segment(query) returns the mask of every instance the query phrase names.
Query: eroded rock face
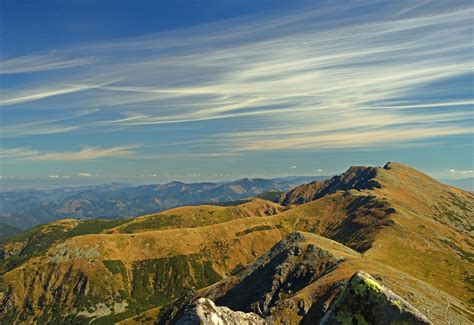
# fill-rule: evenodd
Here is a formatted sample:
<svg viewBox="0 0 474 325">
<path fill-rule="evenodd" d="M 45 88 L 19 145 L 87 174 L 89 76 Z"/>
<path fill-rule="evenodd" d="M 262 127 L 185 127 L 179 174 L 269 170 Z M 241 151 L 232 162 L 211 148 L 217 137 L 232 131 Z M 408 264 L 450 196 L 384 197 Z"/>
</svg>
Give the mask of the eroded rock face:
<svg viewBox="0 0 474 325">
<path fill-rule="evenodd" d="M 3 259 L 8 259 L 14 256 L 16 256 L 20 254 L 27 244 L 26 240 L 25 242 L 11 242 L 7 243 L 0 247 L 0 260 Z"/>
<path fill-rule="evenodd" d="M 212 300 L 205 298 L 199 298 L 189 307 L 179 319 L 176 324 L 181 325 L 235 325 L 239 324 L 246 325 L 262 325 L 267 324 L 264 319 L 253 313 L 246 313 L 238 311 L 233 311 L 226 307 L 216 306 Z"/>
<path fill-rule="evenodd" d="M 289 235 L 283 240 L 272 248 L 268 254 L 264 255 L 261 259 L 249 267 L 249 275 L 244 275 L 240 283 L 223 295 L 213 297 L 218 304 L 224 305 L 236 310 L 251 311 L 267 317 L 270 313 L 270 309 L 280 301 L 305 287 L 315 281 L 341 261 L 327 251 L 312 244 L 303 244 L 305 237 L 302 233 L 296 232 Z"/>
<path fill-rule="evenodd" d="M 321 321 L 319 325 L 348 324 L 379 324 L 383 325 L 396 324 L 432 324 L 427 318 L 402 298 L 383 286 L 365 272 L 359 271 L 351 278 L 346 287 L 329 311 Z"/>
<path fill-rule="evenodd" d="M 375 178 L 377 175 L 377 167 L 371 167 L 353 166 L 341 175 L 338 175 L 323 181 L 315 181 L 307 184 L 303 184 L 294 188 L 280 198 L 279 203 L 285 206 L 298 205 L 306 203 L 336 192 L 339 191 L 347 191 L 351 189 L 360 190 L 368 190 L 381 187 L 380 183 Z"/>
</svg>

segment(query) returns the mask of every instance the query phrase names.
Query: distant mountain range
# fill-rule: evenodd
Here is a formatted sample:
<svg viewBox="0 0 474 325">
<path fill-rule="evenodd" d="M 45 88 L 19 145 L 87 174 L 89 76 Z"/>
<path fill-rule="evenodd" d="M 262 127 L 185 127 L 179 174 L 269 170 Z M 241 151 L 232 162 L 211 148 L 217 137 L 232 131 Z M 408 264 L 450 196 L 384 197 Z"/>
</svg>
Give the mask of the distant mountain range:
<svg viewBox="0 0 474 325">
<path fill-rule="evenodd" d="M 246 179 L 225 184 L 205 185 L 174 183 L 158 186 L 171 192 L 167 198 L 193 195 L 193 199 L 201 199 L 204 191 L 217 200 L 243 197 L 270 187 L 274 201 L 255 198 L 240 204 L 183 206 L 156 213 L 128 219 L 90 220 L 66 219 L 39 225 L 0 242 L 0 324 L 7 324 L 253 324 L 470 324 L 474 321 L 473 234 L 474 197 L 471 193 L 442 184 L 426 175 L 400 163 L 388 163 L 382 167 L 353 166 L 342 174 L 323 181 L 315 181 L 297 186 L 279 196 L 274 188 L 277 181 Z M 117 185 L 116 191 L 121 192 L 124 187 Z"/>
<path fill-rule="evenodd" d="M 50 190 L 19 190 L 0 193 L 0 222 L 17 228 L 26 229 L 36 225 L 66 218 L 88 219 L 95 218 L 122 218 L 154 213 L 167 209 L 185 205 L 191 205 L 207 203 L 218 204 L 234 201 L 244 200 L 270 191 L 269 195 L 278 196 L 280 191 L 287 191 L 295 186 L 316 180 L 325 180 L 325 176 L 294 176 L 289 177 L 270 179 L 256 178 L 245 178 L 230 182 L 222 183 L 205 182 L 201 183 L 185 183 L 176 181 L 161 185 L 156 184 L 152 185 L 131 186 L 126 184 L 111 184 L 95 186 L 87 186 L 71 188 L 61 188 Z"/>
</svg>

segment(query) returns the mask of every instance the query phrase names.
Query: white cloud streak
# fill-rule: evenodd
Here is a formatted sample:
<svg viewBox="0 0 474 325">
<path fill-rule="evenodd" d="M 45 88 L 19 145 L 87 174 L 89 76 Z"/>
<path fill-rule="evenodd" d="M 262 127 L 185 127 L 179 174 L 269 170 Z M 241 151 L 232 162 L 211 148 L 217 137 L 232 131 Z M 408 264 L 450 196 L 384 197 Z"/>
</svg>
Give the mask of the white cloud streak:
<svg viewBox="0 0 474 325">
<path fill-rule="evenodd" d="M 13 158 L 24 158 L 34 156 L 39 154 L 39 151 L 30 149 L 28 148 L 13 148 L 11 149 L 0 149 L 0 158 L 4 159 Z"/>
<path fill-rule="evenodd" d="M 93 63 L 94 61 L 88 58 L 69 59 L 65 58 L 61 58 L 51 54 L 46 55 L 32 55 L 19 57 L 11 59 L 0 58 L 0 74 L 10 74 L 27 73 L 43 71 L 72 68 L 78 67 Z"/>
<path fill-rule="evenodd" d="M 135 154 L 135 149 L 142 148 L 141 143 L 136 145 L 129 145 L 106 148 L 84 146 L 78 151 L 52 152 L 41 152 L 37 150 L 33 150 L 28 148 L 0 149 L 0 158 L 5 159 L 17 159 L 33 161 L 82 161 L 106 158 L 129 156 Z M 83 175 L 78 176 L 86 176 L 83 172 Z"/>
<path fill-rule="evenodd" d="M 12 105 L 45 99 L 45 98 L 57 96 L 99 88 L 106 85 L 113 83 L 115 81 L 109 81 L 104 83 L 94 84 L 70 85 L 70 86 L 54 89 L 47 89 L 26 93 L 14 94 L 9 97 L 11 98 L 0 99 L 0 106 L 5 106 Z"/>
<path fill-rule="evenodd" d="M 197 151 L 214 147 L 224 152 L 212 154 L 222 155 L 264 150 L 331 149 L 374 147 L 409 144 L 430 139 L 473 134 L 472 91 L 453 86 L 449 80 L 473 75 L 472 6 L 461 3 L 444 8 L 429 1 L 418 2 L 401 1 L 353 18 L 344 17 L 344 12 L 360 4 L 354 3 L 299 11 L 284 17 L 255 17 L 203 26 L 195 31 L 190 30 L 75 49 L 65 50 L 65 57 L 79 57 L 73 62 L 40 58 L 21 58 L 30 71 L 73 65 L 75 61 L 89 64 L 80 67 L 81 73 L 71 72 L 68 79 L 53 84 L 47 89 L 40 87 L 20 91 L 6 89 L 0 104 L 10 109 L 28 104 L 28 109 L 40 110 L 46 103 L 51 110 L 71 110 L 71 115 L 83 112 L 91 112 L 86 118 L 68 119 L 66 124 L 45 120 L 32 128 L 16 128 L 12 125 L 4 125 L 3 137 L 74 132 L 112 132 L 118 128 L 128 130 L 158 130 L 159 126 L 170 125 L 173 131 L 167 135 L 172 138 L 190 123 L 213 123 L 217 128 L 201 131 L 199 143 L 186 145 L 189 150 Z M 74 157 L 101 156 L 94 148 L 82 153 L 55 153 L 36 155 L 37 160 L 58 160 L 65 156 Z M 92 78 L 96 80 L 117 80 L 113 83 L 83 82 Z M 19 71 L 18 64 L 10 62 L 6 70 Z M 191 133 L 183 140 L 193 140 L 198 135 Z M 330 21 L 324 19 L 329 14 L 336 18 Z M 93 62 L 86 61 L 91 57 L 101 58 Z"/>
<path fill-rule="evenodd" d="M 474 170 L 462 170 L 450 169 L 449 172 L 455 174 L 465 175 L 470 174 L 474 174 Z"/>
</svg>

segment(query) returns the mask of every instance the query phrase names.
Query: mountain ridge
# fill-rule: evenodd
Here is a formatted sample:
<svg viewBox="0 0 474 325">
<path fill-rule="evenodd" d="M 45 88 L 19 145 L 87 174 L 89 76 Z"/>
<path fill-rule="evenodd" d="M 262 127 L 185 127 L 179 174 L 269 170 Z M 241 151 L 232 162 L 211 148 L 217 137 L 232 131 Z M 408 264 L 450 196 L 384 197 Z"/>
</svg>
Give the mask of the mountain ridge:
<svg viewBox="0 0 474 325">
<path fill-rule="evenodd" d="M 49 246 L 38 249 L 29 248 L 30 255 L 24 255 L 24 242 L 33 243 L 18 236 L 2 244 L 12 252 L 7 259 L 0 260 L 0 318 L 25 322 L 39 319 L 51 321 L 65 319 L 78 322 L 146 319 L 151 317 L 150 323 L 163 318 L 180 301 L 185 305 L 190 302 L 184 298 L 194 292 L 233 307 L 231 298 L 222 300 L 212 292 L 224 295 L 236 286 L 247 287 L 242 281 L 260 268 L 271 264 L 272 275 L 288 268 L 294 276 L 284 278 L 292 293 L 285 291 L 286 286 L 268 284 L 271 277 L 263 276 L 262 281 L 252 281 L 264 294 L 252 298 L 253 311 L 262 316 L 284 321 L 311 322 L 320 319 L 343 285 L 356 272 L 363 270 L 374 276 L 421 311 L 432 321 L 441 321 L 447 316 L 461 324 L 474 320 L 469 304 L 472 299 L 472 236 L 470 225 L 474 208 L 474 197 L 467 192 L 446 186 L 415 170 L 401 164 L 390 163 L 383 167 L 371 167 L 352 179 L 361 170 L 352 168 L 339 178 L 339 189 L 332 181 L 317 190 L 328 189 L 323 195 L 305 203 L 281 206 L 273 202 L 258 200 L 247 203 L 254 205 L 248 214 L 233 211 L 244 211 L 242 206 L 220 207 L 184 207 L 158 214 L 158 222 L 151 222 L 130 232 L 127 227 L 135 223 L 156 220 L 156 215 L 123 221 L 123 224 L 114 225 L 109 223 L 100 229 L 81 226 L 85 221 L 70 220 L 78 224 L 68 230 L 59 223 L 39 227 L 38 244 L 55 235 Z M 284 253 L 279 260 L 270 252 L 274 246 L 281 242 Z M 284 241 L 296 230 L 303 238 L 292 245 Z M 303 244 L 305 254 L 288 254 Z M 255 215 L 270 208 L 272 213 Z M 298 273 L 300 265 L 309 272 Z M 329 257 L 344 254 L 342 259 Z M 168 274 L 175 274 L 176 282 Z"/>
<path fill-rule="evenodd" d="M 285 191 L 303 181 L 321 178 L 317 176 L 312 177 L 297 177 L 269 179 L 257 178 L 243 178 L 232 182 L 214 183 L 209 182 L 193 183 L 187 183 L 176 181 L 161 185 L 157 184 L 134 186 L 122 184 L 100 185 L 95 187 L 65 188 L 44 191 L 28 190 L 5 192 L 0 193 L 0 222 L 24 229 L 43 223 L 50 222 L 64 218 L 78 218 L 82 219 L 97 218 L 122 218 L 154 213 L 171 208 L 193 204 L 202 204 L 225 203 L 232 201 L 244 200 L 259 195 L 268 191 L 277 190 Z"/>
</svg>

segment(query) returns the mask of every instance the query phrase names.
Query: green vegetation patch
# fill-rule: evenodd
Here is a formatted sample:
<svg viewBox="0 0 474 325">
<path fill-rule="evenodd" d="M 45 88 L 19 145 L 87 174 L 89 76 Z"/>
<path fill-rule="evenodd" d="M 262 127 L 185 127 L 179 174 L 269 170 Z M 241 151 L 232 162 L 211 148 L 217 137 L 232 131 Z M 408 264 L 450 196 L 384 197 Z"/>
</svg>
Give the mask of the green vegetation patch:
<svg viewBox="0 0 474 325">
<path fill-rule="evenodd" d="M 129 221 L 129 219 L 119 219 L 109 220 L 96 219 L 92 220 L 87 220 L 83 221 L 70 231 L 69 232 L 69 237 L 80 236 L 78 235 L 95 234 L 100 233 L 104 231 L 118 226 Z"/>
<path fill-rule="evenodd" d="M 270 230 L 276 228 L 282 228 L 282 226 L 280 225 L 271 226 L 269 225 L 260 225 L 262 226 L 258 226 L 251 228 L 247 229 L 243 231 L 239 232 L 236 233 L 236 236 L 240 236 L 239 237 L 253 232 L 260 231 Z"/>
<path fill-rule="evenodd" d="M 237 274 L 246 267 L 243 264 L 239 263 L 232 269 L 232 270 L 230 273 L 231 277 L 232 276 Z"/>
<path fill-rule="evenodd" d="M 127 272 L 125 267 L 122 261 L 120 260 L 104 260 L 103 262 L 106 268 L 114 275 L 119 274 L 121 275 L 123 280 L 127 280 Z"/>
<path fill-rule="evenodd" d="M 462 259 L 467 261 L 470 263 L 474 263 L 474 254 L 464 250 L 453 242 L 453 241 L 449 239 L 444 238 L 439 240 L 445 244 L 449 247 Z"/>
<path fill-rule="evenodd" d="M 275 190 L 271 190 L 258 195 L 255 197 L 262 199 L 274 202 L 278 202 L 281 197 L 284 193 L 283 191 Z"/>
<path fill-rule="evenodd" d="M 214 270 L 210 261 L 204 261 L 196 254 L 192 255 L 181 255 L 165 258 L 146 260 L 134 262 L 132 268 L 133 277 L 132 284 L 132 299 L 146 309 L 162 305 L 183 296 L 194 289 L 208 286 L 220 280 L 221 276 Z"/>
<path fill-rule="evenodd" d="M 121 228 L 121 232 L 126 233 L 131 233 L 135 232 L 139 230 L 152 229 L 160 229 L 168 227 L 176 227 L 180 226 L 183 221 L 183 217 L 178 215 L 157 215 L 148 217 L 130 223 Z"/>
<path fill-rule="evenodd" d="M 76 226 L 69 230 L 62 226 L 49 224 L 37 226 L 10 238 L 2 243 L 27 243 L 19 254 L 8 259 L 0 259 L 0 274 L 4 273 L 14 268 L 19 266 L 31 257 L 42 254 L 55 244 L 72 237 L 83 235 L 100 233 L 107 229 L 113 228 L 125 222 L 125 220 L 108 220 L 95 219 L 82 221 Z M 44 231 L 47 226 L 48 232 Z"/>
</svg>

